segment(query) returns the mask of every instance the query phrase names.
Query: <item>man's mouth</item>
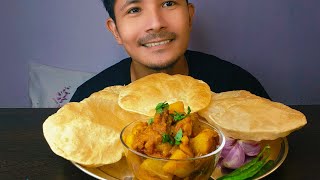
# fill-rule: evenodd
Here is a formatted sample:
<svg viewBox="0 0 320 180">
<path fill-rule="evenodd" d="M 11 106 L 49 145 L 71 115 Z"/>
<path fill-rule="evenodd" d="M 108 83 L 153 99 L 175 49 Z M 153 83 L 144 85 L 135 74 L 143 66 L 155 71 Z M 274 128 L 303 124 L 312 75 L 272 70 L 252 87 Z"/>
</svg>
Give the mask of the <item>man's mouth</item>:
<svg viewBox="0 0 320 180">
<path fill-rule="evenodd" d="M 155 42 L 143 44 L 143 46 L 147 47 L 151 47 L 163 45 L 168 43 L 172 41 L 173 40 L 165 40 L 163 41 Z"/>
</svg>

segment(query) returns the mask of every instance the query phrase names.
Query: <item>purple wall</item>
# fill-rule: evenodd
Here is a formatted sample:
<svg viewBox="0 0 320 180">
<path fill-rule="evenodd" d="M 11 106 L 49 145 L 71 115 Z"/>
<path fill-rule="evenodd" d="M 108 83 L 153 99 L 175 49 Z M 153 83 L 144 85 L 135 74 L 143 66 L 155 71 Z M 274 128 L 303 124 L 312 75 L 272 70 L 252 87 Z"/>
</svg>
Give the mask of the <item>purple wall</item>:
<svg viewBox="0 0 320 180">
<path fill-rule="evenodd" d="M 260 81 L 274 100 L 287 104 L 320 104 L 320 51 L 318 43 L 320 42 L 320 0 L 270 0 L 266 1 L 258 0 L 221 1 L 215 0 L 199 1 L 193 0 L 196 10 L 190 48 L 212 54 L 239 65 L 254 74 Z M 105 28 L 105 20 L 107 14 L 99 0 L 57 0 L 53 1 L 33 0 L 24 1 L 20 0 L 3 0 L 0 7 L 0 59 L 1 63 L 0 70 L 0 107 L 27 107 L 31 105 L 28 96 L 28 62 L 35 62 L 70 69 L 91 72 L 98 72 L 116 62 L 120 59 L 127 56 L 122 48 L 118 46 L 111 35 Z"/>
</svg>

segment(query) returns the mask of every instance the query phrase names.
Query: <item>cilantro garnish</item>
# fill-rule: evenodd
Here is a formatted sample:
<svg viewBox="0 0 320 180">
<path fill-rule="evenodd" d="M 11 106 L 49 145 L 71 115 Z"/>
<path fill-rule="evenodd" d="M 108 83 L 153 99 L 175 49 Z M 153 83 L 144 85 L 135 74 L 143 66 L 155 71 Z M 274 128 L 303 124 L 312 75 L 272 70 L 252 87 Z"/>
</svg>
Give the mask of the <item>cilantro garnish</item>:
<svg viewBox="0 0 320 180">
<path fill-rule="evenodd" d="M 191 113 L 191 109 L 188 105 L 188 110 L 187 114 L 190 114 Z"/>
<path fill-rule="evenodd" d="M 147 123 L 149 124 L 147 125 L 151 125 L 154 121 L 154 118 L 150 118 Z"/>
<path fill-rule="evenodd" d="M 170 139 L 169 135 L 167 134 L 163 134 L 162 137 L 162 142 L 164 143 L 169 141 Z"/>
<path fill-rule="evenodd" d="M 187 116 L 185 114 L 181 113 L 179 113 L 175 111 L 173 117 L 174 121 L 179 121 L 185 118 Z"/>
<path fill-rule="evenodd" d="M 183 134 L 182 129 L 180 128 L 174 138 L 175 140 L 175 144 L 178 145 L 182 142 L 181 141 Z"/>
<path fill-rule="evenodd" d="M 188 105 L 188 110 L 187 114 L 179 113 L 175 111 L 173 117 L 174 121 L 179 121 L 183 119 L 189 115 L 191 111 L 191 109 Z"/>
<path fill-rule="evenodd" d="M 161 103 L 159 103 L 156 107 L 155 109 L 157 113 L 161 114 L 162 113 L 164 109 L 169 107 L 169 104 L 165 102 Z"/>
<path fill-rule="evenodd" d="M 173 142 L 169 135 L 167 134 L 163 134 L 162 137 L 162 143 L 170 142 L 168 143 L 173 144 Z"/>
</svg>

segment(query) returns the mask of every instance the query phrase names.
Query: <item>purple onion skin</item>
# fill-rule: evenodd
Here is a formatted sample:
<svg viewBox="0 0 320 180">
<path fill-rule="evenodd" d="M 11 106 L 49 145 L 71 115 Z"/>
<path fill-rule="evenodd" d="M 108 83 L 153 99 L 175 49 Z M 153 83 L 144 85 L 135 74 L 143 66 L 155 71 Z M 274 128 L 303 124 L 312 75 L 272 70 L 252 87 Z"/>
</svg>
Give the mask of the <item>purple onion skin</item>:
<svg viewBox="0 0 320 180">
<path fill-rule="evenodd" d="M 222 150 L 221 153 L 221 158 L 225 158 L 229 153 L 230 151 L 234 146 L 236 142 L 236 140 L 231 138 L 226 137 L 226 141 L 225 145 Z"/>
<path fill-rule="evenodd" d="M 241 147 L 239 143 L 236 143 L 232 149 L 229 152 L 226 157 L 222 160 L 222 164 L 223 166 L 231 169 L 235 169 L 240 167 L 240 166 L 244 164 L 245 160 L 245 154 L 242 147 Z"/>
<path fill-rule="evenodd" d="M 260 142 L 242 140 L 238 140 L 228 137 L 226 137 L 226 143 L 221 153 L 219 163 L 218 162 L 219 166 L 223 169 L 235 169 L 241 166 L 260 153 L 261 149 Z"/>
<path fill-rule="evenodd" d="M 247 156 L 254 156 L 258 155 L 261 150 L 260 144 L 258 142 L 250 141 L 238 140 L 237 142 L 242 148 L 244 152 Z"/>
</svg>

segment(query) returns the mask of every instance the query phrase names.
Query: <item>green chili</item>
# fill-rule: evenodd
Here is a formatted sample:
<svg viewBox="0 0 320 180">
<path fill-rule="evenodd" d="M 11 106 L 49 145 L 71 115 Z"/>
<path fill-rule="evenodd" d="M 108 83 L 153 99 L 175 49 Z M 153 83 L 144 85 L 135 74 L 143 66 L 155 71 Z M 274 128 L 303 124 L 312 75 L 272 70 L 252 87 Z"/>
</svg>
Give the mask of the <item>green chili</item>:
<svg viewBox="0 0 320 180">
<path fill-rule="evenodd" d="M 256 158 L 255 158 L 249 162 L 239 168 L 235 170 L 231 173 L 227 175 L 221 177 L 216 180 L 224 180 L 228 179 L 235 180 L 245 179 L 251 177 L 257 173 L 264 165 L 266 161 L 270 154 L 270 146 L 268 145 L 263 148 L 263 149 Z M 261 160 L 260 160 L 265 153 L 268 155 Z"/>
<path fill-rule="evenodd" d="M 274 167 L 274 160 L 270 160 L 260 169 L 261 170 L 252 177 L 255 178 L 259 177 L 267 172 L 273 167 Z"/>
<path fill-rule="evenodd" d="M 231 179 L 236 180 L 240 180 L 249 178 L 253 176 L 263 167 L 266 162 L 266 159 L 265 159 L 261 161 L 260 161 L 255 164 L 250 168 L 245 171 L 243 171 L 243 173 L 236 176 L 231 176 Z"/>
</svg>

